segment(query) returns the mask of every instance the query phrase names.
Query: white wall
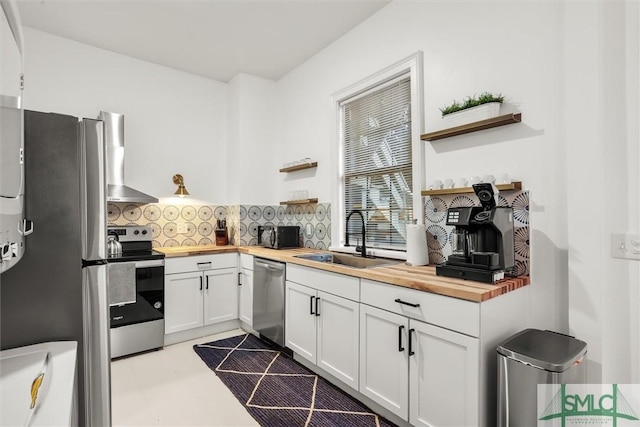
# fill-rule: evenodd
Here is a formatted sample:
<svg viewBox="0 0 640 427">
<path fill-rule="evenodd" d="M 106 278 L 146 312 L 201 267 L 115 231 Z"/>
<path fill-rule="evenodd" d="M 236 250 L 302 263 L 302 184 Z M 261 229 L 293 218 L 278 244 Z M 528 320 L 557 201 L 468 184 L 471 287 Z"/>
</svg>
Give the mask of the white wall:
<svg viewBox="0 0 640 427">
<path fill-rule="evenodd" d="M 278 138 L 280 162 L 303 154 L 319 160 L 317 175 L 306 184 L 322 200 L 330 200 L 331 150 L 335 150 L 335 138 L 330 132 L 332 120 L 329 99 L 332 94 L 420 50 L 424 53 L 424 78 L 425 132 L 441 127 L 439 107 L 457 99 L 486 90 L 506 94 L 512 108 L 518 108 L 523 114 L 523 124 L 425 144 L 427 180 L 505 172 L 522 181 L 533 197 L 532 209 L 533 239 L 532 270 L 537 290 L 529 318 L 540 317 L 542 327 L 566 330 L 567 286 L 564 175 L 564 150 L 560 138 L 560 123 L 558 99 L 560 55 L 558 6 L 551 3 L 468 3 L 394 2 L 279 81 L 278 93 L 283 105 L 281 115 L 285 118 Z M 499 25 L 479 25 L 487 22 L 499 22 Z"/>
<path fill-rule="evenodd" d="M 507 172 L 530 190 L 532 298 L 528 313 L 522 313 L 531 325 L 573 334 L 589 343 L 590 381 L 639 382 L 637 355 L 640 326 L 636 309 L 638 302 L 638 263 L 609 259 L 608 233 L 613 229 L 638 231 L 638 84 L 638 5 L 614 3 L 611 10 L 599 3 L 505 2 L 401 2 L 397 0 L 280 80 L 278 86 L 282 120 L 278 133 L 277 163 L 308 156 L 320 162 L 315 175 L 301 177 L 295 182 L 280 181 L 281 192 L 301 183 L 322 200 L 331 200 L 330 185 L 333 179 L 331 152 L 335 149 L 330 102 L 330 95 L 420 50 L 424 53 L 425 132 L 441 128 L 438 108 L 454 100 L 487 90 L 507 95 L 507 108 L 522 111 L 523 123 L 425 144 L 426 180 Z M 635 72 L 625 72 L 625 59 L 636 65 Z M 619 104 L 609 114 L 599 104 Z M 626 207 L 612 216 L 613 206 Z M 616 97 L 626 94 L 626 105 Z M 613 189 L 619 181 L 628 184 Z M 635 117 L 633 124 L 623 118 Z"/>
<path fill-rule="evenodd" d="M 569 312 L 572 333 L 578 334 L 590 344 L 589 358 L 594 362 L 588 369 L 593 382 L 636 382 L 640 380 L 638 339 L 640 335 L 638 312 L 640 276 L 640 262 L 610 258 L 610 234 L 614 232 L 639 231 L 640 183 L 638 168 L 640 157 L 639 128 L 640 72 L 639 68 L 640 48 L 640 6 L 636 3 L 604 2 L 584 4 L 567 3 L 565 14 L 565 69 L 564 100 L 567 165 L 570 305 Z"/>
<path fill-rule="evenodd" d="M 229 184 L 229 204 L 276 204 L 278 198 L 273 175 L 281 167 L 275 163 L 276 155 L 275 132 L 277 115 L 276 102 L 276 85 L 274 81 L 257 77 L 239 72 L 229 83 Z"/>
<path fill-rule="evenodd" d="M 184 176 L 186 186 L 193 198 L 210 203 L 226 203 L 229 172 L 227 158 L 227 85 L 225 84 L 92 47 L 25 27 L 25 109 L 61 113 L 97 119 L 100 109 L 125 114 L 125 182 L 130 186 L 158 197 L 169 196 L 176 190 L 171 177 L 178 172 Z"/>
</svg>

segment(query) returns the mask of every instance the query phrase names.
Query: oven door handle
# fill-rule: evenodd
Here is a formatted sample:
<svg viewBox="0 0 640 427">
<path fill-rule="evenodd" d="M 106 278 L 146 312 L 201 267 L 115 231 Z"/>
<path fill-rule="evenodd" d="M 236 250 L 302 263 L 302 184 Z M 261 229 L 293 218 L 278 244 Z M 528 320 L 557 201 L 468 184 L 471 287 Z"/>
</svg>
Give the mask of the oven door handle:
<svg viewBox="0 0 640 427">
<path fill-rule="evenodd" d="M 163 267 L 165 264 L 164 260 L 146 260 L 144 261 L 136 261 L 135 263 L 135 267 L 138 268 L 160 267 Z"/>
</svg>

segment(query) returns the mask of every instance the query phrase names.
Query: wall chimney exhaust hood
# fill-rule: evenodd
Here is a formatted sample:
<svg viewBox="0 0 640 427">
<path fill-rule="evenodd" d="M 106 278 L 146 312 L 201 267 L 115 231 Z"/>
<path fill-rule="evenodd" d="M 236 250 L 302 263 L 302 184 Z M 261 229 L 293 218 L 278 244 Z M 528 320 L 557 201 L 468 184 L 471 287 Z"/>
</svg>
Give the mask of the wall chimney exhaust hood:
<svg viewBox="0 0 640 427">
<path fill-rule="evenodd" d="M 129 187 L 124 184 L 124 115 L 110 112 L 101 111 L 98 118 L 104 122 L 105 134 L 106 156 L 106 163 L 107 201 L 114 202 L 157 203 L 159 199 Z"/>
</svg>

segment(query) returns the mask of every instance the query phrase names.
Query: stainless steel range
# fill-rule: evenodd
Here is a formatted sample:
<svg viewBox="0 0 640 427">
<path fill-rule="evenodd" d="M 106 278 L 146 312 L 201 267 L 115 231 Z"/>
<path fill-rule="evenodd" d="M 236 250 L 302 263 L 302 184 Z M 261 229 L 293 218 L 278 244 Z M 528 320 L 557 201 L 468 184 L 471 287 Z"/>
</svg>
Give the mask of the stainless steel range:
<svg viewBox="0 0 640 427">
<path fill-rule="evenodd" d="M 147 226 L 109 226 L 106 231 L 110 239 L 115 239 L 121 244 L 121 253 L 110 254 L 107 259 L 109 266 L 109 282 L 111 345 L 111 357 L 115 358 L 148 350 L 160 348 L 164 345 L 164 254 L 152 250 L 152 229 Z"/>
</svg>

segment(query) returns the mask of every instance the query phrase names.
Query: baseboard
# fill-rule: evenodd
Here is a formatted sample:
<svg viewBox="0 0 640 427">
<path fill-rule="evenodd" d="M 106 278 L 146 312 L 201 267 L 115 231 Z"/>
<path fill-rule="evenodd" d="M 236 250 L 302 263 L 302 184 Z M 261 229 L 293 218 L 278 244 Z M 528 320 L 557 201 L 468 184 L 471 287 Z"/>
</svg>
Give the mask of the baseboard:
<svg viewBox="0 0 640 427">
<path fill-rule="evenodd" d="M 235 329 L 241 328 L 241 322 L 237 319 L 227 321 L 215 324 L 170 334 L 164 336 L 164 345 L 166 346 L 182 342 L 200 338 L 210 335 L 229 331 Z M 242 329 L 246 330 L 243 326 Z M 246 325 L 243 322 L 242 325 Z"/>
</svg>

